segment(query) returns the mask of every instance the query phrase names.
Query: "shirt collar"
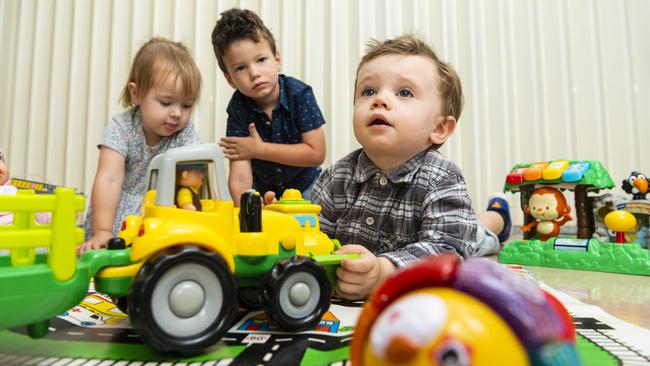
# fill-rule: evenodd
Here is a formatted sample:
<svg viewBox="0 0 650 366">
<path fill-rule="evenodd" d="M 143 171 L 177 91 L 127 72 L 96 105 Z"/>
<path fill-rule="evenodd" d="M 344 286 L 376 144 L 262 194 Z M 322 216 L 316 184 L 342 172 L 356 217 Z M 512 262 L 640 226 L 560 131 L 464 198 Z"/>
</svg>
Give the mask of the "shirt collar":
<svg viewBox="0 0 650 366">
<path fill-rule="evenodd" d="M 386 178 L 393 183 L 408 183 L 414 181 L 415 177 L 420 166 L 424 164 L 427 154 L 440 154 L 432 147 L 423 151 L 395 169 L 385 174 Z M 352 183 L 363 183 L 367 181 L 377 174 L 382 174 L 382 172 L 368 156 L 362 148 L 362 150 L 358 157 L 356 166 L 352 176 Z"/>
<path fill-rule="evenodd" d="M 289 108 L 289 102 L 287 82 L 285 75 L 281 74 L 278 77 L 279 81 L 278 85 L 280 89 L 279 100 L 278 105 L 273 109 L 277 109 L 279 105 L 280 106 L 284 107 L 288 112 Z"/>
</svg>

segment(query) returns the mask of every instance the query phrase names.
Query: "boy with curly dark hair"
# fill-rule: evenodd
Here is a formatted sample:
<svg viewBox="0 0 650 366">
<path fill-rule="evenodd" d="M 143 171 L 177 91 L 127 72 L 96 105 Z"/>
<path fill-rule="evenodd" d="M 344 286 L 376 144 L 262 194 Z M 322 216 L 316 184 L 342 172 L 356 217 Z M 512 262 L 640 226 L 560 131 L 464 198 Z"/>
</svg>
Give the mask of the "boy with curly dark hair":
<svg viewBox="0 0 650 366">
<path fill-rule="evenodd" d="M 273 191 L 279 197 L 286 188 L 295 188 L 301 191 L 304 198 L 309 199 L 312 187 L 321 170 L 319 166 L 324 160 L 326 151 L 324 134 L 322 126 L 325 122 L 311 87 L 303 82 L 280 73 L 281 60 L 272 34 L 256 13 L 249 10 L 233 8 L 222 13 L 212 33 L 212 43 L 218 64 L 230 86 L 236 89 L 227 108 L 228 117 L 226 135 L 219 143 L 230 163 L 229 188 L 234 201 L 237 206 L 242 192 L 253 187 L 260 192 Z"/>
</svg>

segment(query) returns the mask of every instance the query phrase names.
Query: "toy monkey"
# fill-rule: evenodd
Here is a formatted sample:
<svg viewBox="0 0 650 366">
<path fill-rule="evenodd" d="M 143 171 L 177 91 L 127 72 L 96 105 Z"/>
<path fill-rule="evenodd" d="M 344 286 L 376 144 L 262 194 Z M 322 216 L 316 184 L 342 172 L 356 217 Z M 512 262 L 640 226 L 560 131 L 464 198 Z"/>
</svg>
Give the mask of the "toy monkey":
<svg viewBox="0 0 650 366">
<path fill-rule="evenodd" d="M 525 213 L 533 216 L 536 220 L 528 224 L 521 227 L 522 231 L 528 232 L 535 227 L 541 241 L 545 241 L 560 234 L 560 226 L 573 219 L 570 215 L 571 208 L 567 203 L 563 194 L 556 188 L 543 187 L 535 190 L 530 197 L 524 209 Z"/>
</svg>

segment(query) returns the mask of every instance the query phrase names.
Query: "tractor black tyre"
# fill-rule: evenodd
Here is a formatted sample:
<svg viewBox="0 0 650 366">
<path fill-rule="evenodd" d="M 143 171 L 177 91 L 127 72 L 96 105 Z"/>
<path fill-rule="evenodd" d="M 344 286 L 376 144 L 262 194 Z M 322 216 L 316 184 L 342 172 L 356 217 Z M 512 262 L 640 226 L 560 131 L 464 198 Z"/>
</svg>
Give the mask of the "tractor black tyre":
<svg viewBox="0 0 650 366">
<path fill-rule="evenodd" d="M 318 324 L 325 313 L 329 308 L 332 288 L 325 269 L 320 264 L 309 258 L 300 256 L 295 256 L 283 260 L 275 264 L 265 277 L 262 295 L 262 307 L 269 318 L 285 330 L 298 331 L 311 328 Z"/>
<path fill-rule="evenodd" d="M 218 254 L 205 251 L 194 246 L 186 246 L 164 252 L 144 264 L 137 274 L 129 291 L 128 300 L 128 309 L 131 322 L 143 341 L 159 352 L 186 355 L 199 353 L 205 348 L 214 344 L 221 338 L 231 324 L 237 311 L 236 295 L 237 287 L 233 276 L 224 259 Z"/>
<path fill-rule="evenodd" d="M 126 296 L 122 296 L 120 297 L 116 297 L 112 299 L 117 308 L 124 313 L 128 315 L 128 297 Z"/>
</svg>

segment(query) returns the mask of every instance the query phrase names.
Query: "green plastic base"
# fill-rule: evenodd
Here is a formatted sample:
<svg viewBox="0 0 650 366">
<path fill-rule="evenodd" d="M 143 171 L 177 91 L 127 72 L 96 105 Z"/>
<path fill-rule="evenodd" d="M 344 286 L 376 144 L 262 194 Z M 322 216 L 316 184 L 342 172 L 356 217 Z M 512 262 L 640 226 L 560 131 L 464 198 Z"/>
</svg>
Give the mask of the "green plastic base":
<svg viewBox="0 0 650 366">
<path fill-rule="evenodd" d="M 45 336 L 48 332 L 49 326 L 49 319 L 45 320 L 28 325 L 28 334 L 33 338 L 41 338 Z"/>
<path fill-rule="evenodd" d="M 212 361 L 224 359 L 234 359 L 248 347 L 244 345 L 228 346 L 221 344 L 211 348 L 206 353 L 181 359 L 174 359 L 171 355 L 157 354 L 150 348 L 143 344 L 122 343 L 115 341 L 109 342 L 85 341 L 77 339 L 64 341 L 45 338 L 34 340 L 12 331 L 0 331 L 0 354 L 39 358 L 47 357 L 70 358 L 85 358 L 111 360 L 119 360 L 138 361 L 142 364 L 168 361 L 169 365 L 177 361 L 182 361 L 186 363 L 196 362 L 198 364 L 204 361 Z M 576 338 L 576 349 L 584 365 L 617 366 L 621 363 L 615 356 L 598 345 L 578 334 Z M 349 356 L 349 346 L 342 341 L 339 348 L 329 350 L 323 350 L 313 347 L 307 348 L 300 363 L 304 366 L 328 365 L 336 363 L 343 365 Z"/>
<path fill-rule="evenodd" d="M 108 266 L 127 265 L 131 263 L 129 257 L 130 249 L 123 250 L 99 250 L 86 252 L 81 258 L 76 261 L 76 269 L 73 277 L 65 281 L 60 281 L 54 278 L 51 269 L 47 264 L 47 253 L 41 253 L 37 254 L 33 265 L 12 267 L 8 255 L 0 255 L 0 287 L 1 291 L 0 302 L 0 329 L 9 328 L 21 325 L 32 325 L 36 336 L 48 328 L 42 325 L 51 318 L 79 304 L 87 293 L 90 279 L 100 268 Z"/>
<path fill-rule="evenodd" d="M 537 240 L 526 240 L 516 241 L 506 244 L 499 255 L 499 262 L 504 263 L 559 268 L 641 275 L 650 276 L 650 250 L 645 249 L 635 243 L 618 244 L 601 242 L 594 239 L 556 238 L 552 238 L 544 242 Z"/>
</svg>

